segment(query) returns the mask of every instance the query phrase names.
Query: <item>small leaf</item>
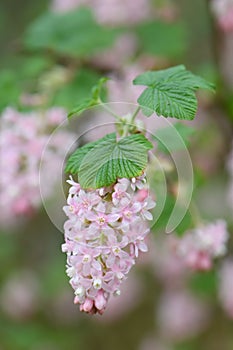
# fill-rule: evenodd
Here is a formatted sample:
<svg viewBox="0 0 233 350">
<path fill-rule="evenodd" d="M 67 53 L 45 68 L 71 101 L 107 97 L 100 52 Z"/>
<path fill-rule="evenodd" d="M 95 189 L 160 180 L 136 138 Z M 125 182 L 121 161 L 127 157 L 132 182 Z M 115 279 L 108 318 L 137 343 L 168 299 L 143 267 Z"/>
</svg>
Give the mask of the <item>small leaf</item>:
<svg viewBox="0 0 233 350">
<path fill-rule="evenodd" d="M 78 149 L 72 154 L 67 163 L 66 172 L 70 172 L 74 174 L 78 174 L 78 178 L 79 182 L 83 188 L 98 188 L 108 186 L 116 182 L 117 178 L 132 178 L 140 175 L 147 165 L 148 150 L 154 147 L 142 134 L 136 134 L 125 137 L 117 141 L 115 133 L 112 133 L 99 140 L 86 145 Z"/>
<path fill-rule="evenodd" d="M 99 104 L 100 104 L 100 97 L 103 86 L 108 79 L 109 78 L 102 77 L 104 78 L 99 79 L 98 83 L 92 88 L 92 97 L 90 98 L 86 98 L 79 102 L 79 104 L 68 114 L 68 118 L 69 118 L 75 115 L 79 116 L 80 115 L 85 111 Z"/>
<path fill-rule="evenodd" d="M 91 98 L 88 99 L 86 99 L 81 102 L 68 114 L 68 118 L 70 118 L 75 115 L 79 116 L 80 115 L 85 111 L 98 104 L 99 103 Z"/>
<path fill-rule="evenodd" d="M 158 150 L 166 153 L 170 150 L 175 151 L 177 151 L 189 146 L 190 141 L 190 137 L 194 134 L 195 130 L 195 129 L 181 123 L 176 123 L 172 125 L 164 128 L 159 129 L 154 132 L 153 137 L 157 140 L 158 144 Z"/>
<path fill-rule="evenodd" d="M 98 82 L 92 89 L 92 98 L 95 100 L 99 100 L 99 98 L 100 98 L 103 87 L 105 84 L 105 83 L 110 79 L 106 77 L 101 77 L 103 78 L 100 78 Z"/>
<path fill-rule="evenodd" d="M 140 75 L 132 82 L 136 85 L 143 85 L 148 86 L 139 97 L 138 102 L 146 116 L 150 116 L 154 112 L 156 112 L 158 116 L 171 117 L 179 119 L 183 119 L 192 120 L 196 114 L 197 108 L 197 100 L 194 92 L 200 88 L 214 91 L 214 86 L 210 83 L 186 70 L 186 68 L 182 65 L 178 66 L 172 67 L 164 70 L 156 71 L 150 71 Z"/>
</svg>

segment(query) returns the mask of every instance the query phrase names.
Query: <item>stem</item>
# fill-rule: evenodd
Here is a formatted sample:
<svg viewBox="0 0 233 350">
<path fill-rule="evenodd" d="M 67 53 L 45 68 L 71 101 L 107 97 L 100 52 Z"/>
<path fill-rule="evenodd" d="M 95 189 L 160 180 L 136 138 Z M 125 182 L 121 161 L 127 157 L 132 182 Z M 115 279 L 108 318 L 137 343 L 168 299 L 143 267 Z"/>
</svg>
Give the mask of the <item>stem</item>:
<svg viewBox="0 0 233 350">
<path fill-rule="evenodd" d="M 142 107 L 138 106 L 132 115 L 132 116 L 129 122 L 125 125 L 124 132 L 122 136 L 123 137 L 127 136 L 130 127 L 133 123 L 141 108 Z"/>
<path fill-rule="evenodd" d="M 113 110 L 112 112 L 112 109 L 108 107 L 106 103 L 104 103 L 100 98 L 99 101 L 98 101 L 103 108 L 108 112 L 115 118 L 116 118 L 119 122 L 120 118 Z"/>
<path fill-rule="evenodd" d="M 135 119 L 141 108 L 142 107 L 138 106 L 132 115 L 131 122 L 134 122 Z"/>
</svg>

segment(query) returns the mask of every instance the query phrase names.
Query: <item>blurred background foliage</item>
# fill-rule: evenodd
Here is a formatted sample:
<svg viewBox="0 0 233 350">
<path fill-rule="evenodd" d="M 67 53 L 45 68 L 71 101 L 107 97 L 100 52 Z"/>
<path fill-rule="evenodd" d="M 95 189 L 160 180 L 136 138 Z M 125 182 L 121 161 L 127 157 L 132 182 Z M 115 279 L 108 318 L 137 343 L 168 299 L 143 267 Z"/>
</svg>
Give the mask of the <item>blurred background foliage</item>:
<svg viewBox="0 0 233 350">
<path fill-rule="evenodd" d="M 10 106 L 22 112 L 44 109 L 58 105 L 69 111 L 80 101 L 90 95 L 92 87 L 103 74 L 121 80 L 130 65 L 139 65 L 144 69 L 159 69 L 182 63 L 194 72 L 216 83 L 218 92 L 214 97 L 204 94 L 199 96 L 200 107 L 194 127 L 199 131 L 178 130 L 189 146 L 194 166 L 195 178 L 194 199 L 205 220 L 213 220 L 219 217 L 226 219 L 232 231 L 232 215 L 227 200 L 229 177 L 225 166 L 231 146 L 233 109 L 233 80 L 230 80 L 232 62 L 224 45 L 227 35 L 232 37 L 232 33 L 223 33 L 218 27 L 210 9 L 210 2 L 201 0 L 151 1 L 156 16 L 135 23 L 103 24 L 96 21 L 93 8 L 83 8 L 60 14 L 50 11 L 51 3 L 46 0 L 39 1 L 3 0 L 0 4 L 0 109 L 2 113 L 6 107 Z M 157 313 L 164 290 L 164 285 L 158 277 L 159 263 L 153 263 L 157 249 L 151 248 L 151 256 L 140 263 L 133 273 L 117 307 L 104 316 L 92 317 L 81 314 L 76 306 L 72 305 L 72 292 L 65 274 L 65 256 L 59 250 L 64 238 L 50 221 L 42 207 L 27 222 L 15 229 L 3 228 L 0 237 L 0 350 L 44 350 L 83 349 L 172 350 L 233 350 L 233 324 L 221 308 L 218 299 L 218 262 L 212 271 L 203 273 L 190 273 L 185 282 L 186 288 L 211 309 L 207 325 L 198 332 L 174 340 L 169 334 L 169 329 L 163 333 Z M 175 201 L 172 191 L 167 197 L 163 213 L 153 228 L 154 238 L 151 245 L 158 245 L 166 239 L 163 231 Z M 133 36 L 136 46 L 126 57 L 120 57 L 122 50 L 114 52 L 116 41 L 125 36 Z M 176 231 L 181 236 L 192 225 L 193 214 L 189 211 Z M 154 189 L 159 202 L 159 172 L 154 182 Z M 39 96 L 39 103 L 24 103 L 28 96 Z M 115 59 L 106 62 L 103 52 L 111 57 L 111 50 Z M 232 255 L 232 242 L 230 242 L 228 255 Z M 173 175 L 171 171 L 168 175 L 168 184 Z M 164 153 L 163 149 L 158 148 L 159 152 Z"/>
</svg>

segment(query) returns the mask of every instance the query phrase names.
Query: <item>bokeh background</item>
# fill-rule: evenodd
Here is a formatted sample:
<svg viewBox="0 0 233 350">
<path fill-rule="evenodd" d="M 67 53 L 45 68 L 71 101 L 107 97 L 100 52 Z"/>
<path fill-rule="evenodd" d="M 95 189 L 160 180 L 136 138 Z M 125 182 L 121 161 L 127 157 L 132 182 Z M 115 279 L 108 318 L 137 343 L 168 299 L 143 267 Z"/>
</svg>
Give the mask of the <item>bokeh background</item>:
<svg viewBox="0 0 233 350">
<path fill-rule="evenodd" d="M 183 265 L 174 255 L 171 238 L 165 234 L 165 227 L 175 201 L 176 179 L 169 156 L 158 148 L 158 156 L 164 166 L 167 177 L 169 191 L 163 213 L 152 229 L 149 253 L 141 257 L 122 288 L 122 296 L 110 302 L 109 308 L 103 316 L 89 316 L 82 314 L 73 302 L 73 294 L 65 272 L 66 257 L 61 251 L 63 236 L 47 215 L 38 186 L 38 177 L 41 155 L 49 139 L 43 162 L 45 173 L 44 198 L 55 211 L 55 217 L 62 222 L 62 200 L 56 197 L 56 185 L 61 181 L 62 165 L 68 148 L 83 131 L 102 122 L 101 113 L 78 120 L 73 128 L 63 123 L 51 141 L 50 135 L 66 118 L 67 113 L 80 101 L 89 95 L 92 87 L 102 75 L 110 77 L 105 94 L 106 101 L 128 102 L 135 103 L 139 93 L 132 85 L 132 79 L 145 70 L 166 68 L 178 64 L 185 64 L 187 68 L 216 84 L 217 90 L 215 95 L 203 92 L 198 95 L 199 106 L 196 120 L 187 124 L 193 129 L 185 129 L 182 133 L 192 158 L 195 178 L 194 195 L 195 203 L 175 232 L 180 238 L 190 229 L 195 227 L 197 217 L 206 222 L 215 222 L 218 218 L 226 221 L 230 237 L 232 232 L 233 186 L 232 129 L 233 117 L 233 0 L 227 0 L 123 0 L 61 0 L 43 1 L 2 0 L 0 4 L 0 43 L 1 47 L 0 66 L 1 155 L 0 272 L 0 350 L 96 350 L 122 349 L 133 350 L 233 350 L 233 253 L 231 236 L 228 241 L 226 255 L 216 260 L 209 271 L 194 271 Z M 160 174 L 154 173 L 151 185 L 159 201 Z M 81 142 L 103 136 L 104 130 L 99 130 L 84 138 Z M 150 119 L 150 129 L 154 125 Z"/>
</svg>

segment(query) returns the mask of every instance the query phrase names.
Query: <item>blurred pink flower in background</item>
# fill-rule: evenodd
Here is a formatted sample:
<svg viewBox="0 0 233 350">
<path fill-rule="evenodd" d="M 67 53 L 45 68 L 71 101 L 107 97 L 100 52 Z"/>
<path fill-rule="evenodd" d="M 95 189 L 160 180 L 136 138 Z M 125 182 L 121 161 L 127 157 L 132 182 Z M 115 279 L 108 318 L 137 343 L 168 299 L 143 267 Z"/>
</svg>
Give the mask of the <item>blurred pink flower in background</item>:
<svg viewBox="0 0 233 350">
<path fill-rule="evenodd" d="M 66 1 L 62 0 L 53 0 L 51 6 L 52 10 L 58 12 L 63 12 L 71 10 L 79 7 L 83 5 L 88 6 L 93 10 L 96 17 L 99 23 L 104 24 L 111 25 L 134 24 L 150 18 L 153 13 L 153 8 L 151 5 L 151 0 L 107 0 L 70 0 Z"/>
<path fill-rule="evenodd" d="M 55 107 L 45 111 L 37 111 L 25 113 L 21 113 L 11 108 L 7 108 L 2 114 L 0 122 L 1 130 L 0 153 L 1 151 L 0 166 L 1 175 L 0 184 L 0 221 L 5 227 L 15 224 L 18 218 L 32 215 L 42 204 L 40 193 L 39 180 L 39 172 L 41 157 L 44 149 L 50 137 L 51 132 L 59 125 L 65 121 L 66 113 L 63 109 Z M 44 191 L 45 197 L 49 198 L 53 193 L 60 165 L 59 160 L 64 159 L 66 154 L 66 149 L 63 144 L 68 143 L 73 136 L 69 131 L 61 130 L 53 137 L 46 150 L 43 160 L 46 171 L 46 191 Z"/>
<path fill-rule="evenodd" d="M 233 319 L 233 260 L 227 259 L 229 260 L 224 261 L 220 270 L 219 277 L 219 296 L 222 306 L 224 309 L 227 315 L 232 319 Z"/>
<path fill-rule="evenodd" d="M 91 61 L 94 66 L 101 67 L 105 69 L 119 69 L 130 61 L 135 54 L 137 49 L 137 37 L 132 34 L 125 34 L 119 37 L 115 42 L 112 48 L 106 50 L 101 52 L 102 53 L 95 54 Z"/>
<path fill-rule="evenodd" d="M 31 271 L 27 270 L 16 271 L 18 273 L 8 278 L 8 279 L 0 290 L 0 305 L 3 310 L 7 314 L 12 318 L 18 320 L 23 320 L 31 317 L 39 308 L 40 303 L 39 300 L 39 282 L 35 276 Z"/>
<path fill-rule="evenodd" d="M 213 260 L 214 258 L 222 256 L 226 253 L 226 244 L 229 237 L 226 226 L 226 222 L 222 220 L 217 220 L 217 221 L 204 226 L 201 226 L 190 231 L 185 234 L 182 238 L 177 240 L 177 247 L 176 251 L 178 256 L 184 261 L 187 266 L 192 268 L 195 270 L 207 270 L 211 269 Z"/>
<path fill-rule="evenodd" d="M 152 9 L 150 0 L 136 0 L 138 1 L 130 0 L 108 0 L 108 2 L 99 0 L 93 0 L 92 5 L 95 11 L 96 17 L 99 22 L 105 24 L 115 25 L 128 24 L 134 24 L 150 18 L 153 13 L 153 9 Z"/>
<path fill-rule="evenodd" d="M 208 307 L 195 297 L 187 291 L 177 289 L 179 290 L 172 290 L 166 291 L 162 294 L 161 298 L 157 307 L 157 320 L 160 331 L 166 340 L 179 341 L 194 337 L 198 334 L 205 329 L 209 318 L 209 311 Z"/>
<path fill-rule="evenodd" d="M 212 10 L 216 17 L 220 28 L 225 32 L 233 32 L 233 0 L 212 0 L 212 5 L 211 3 Z"/>
</svg>

